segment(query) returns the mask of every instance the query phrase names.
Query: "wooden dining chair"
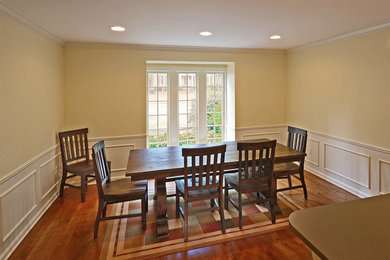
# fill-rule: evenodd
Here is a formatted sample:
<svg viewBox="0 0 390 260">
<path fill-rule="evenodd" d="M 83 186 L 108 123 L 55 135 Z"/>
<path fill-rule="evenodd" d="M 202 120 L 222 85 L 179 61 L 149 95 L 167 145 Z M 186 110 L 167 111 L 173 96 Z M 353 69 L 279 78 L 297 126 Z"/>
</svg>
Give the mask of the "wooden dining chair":
<svg viewBox="0 0 390 260">
<path fill-rule="evenodd" d="M 273 172 L 276 140 L 260 142 L 237 142 L 237 149 L 239 153 L 239 167 L 237 173 L 225 174 L 225 193 L 224 206 L 227 211 L 228 209 L 229 201 L 239 212 L 239 228 L 242 229 L 242 207 L 243 203 L 242 198 L 242 194 L 256 192 L 257 196 L 256 201 L 268 203 L 271 216 L 272 223 L 275 223 L 274 207 L 276 203 L 274 180 L 272 174 Z M 238 202 L 234 201 L 229 195 L 229 190 L 231 188 L 237 191 L 238 195 Z"/>
<path fill-rule="evenodd" d="M 222 207 L 223 193 L 223 180 L 226 145 L 221 145 L 217 146 L 196 148 L 182 148 L 182 155 L 184 158 L 184 179 L 176 180 L 176 218 L 180 218 L 180 214 L 184 219 L 184 240 L 188 242 L 188 224 L 189 214 L 192 214 L 201 212 L 218 210 L 220 215 L 220 220 L 221 230 L 223 234 L 226 232 L 225 227 L 225 223 L 224 212 Z M 210 208 L 206 208 L 188 211 L 188 203 L 203 200 L 210 200 Z M 184 210 L 180 203 L 180 197 L 184 198 Z"/>
<path fill-rule="evenodd" d="M 295 162 L 281 163 L 275 164 L 274 170 L 274 174 L 276 179 L 288 179 L 288 187 L 284 188 L 277 188 L 277 192 L 299 188 L 303 188 L 304 193 L 304 197 L 306 200 L 308 196 L 304 177 L 304 156 L 302 160 L 303 161 Z M 288 147 L 306 153 L 307 137 L 307 131 L 302 129 L 289 126 L 288 129 L 288 136 L 287 145 Z M 291 176 L 293 177 L 301 182 L 301 185 L 292 186 Z"/>
<path fill-rule="evenodd" d="M 147 181 L 133 181 L 129 178 L 125 178 L 111 181 L 110 168 L 106 158 L 104 141 L 102 140 L 94 145 L 92 148 L 93 163 L 96 176 L 99 203 L 97 215 L 95 222 L 94 238 L 97 238 L 100 221 L 122 218 L 141 216 L 142 222 L 142 230 L 146 230 L 146 213 L 148 209 L 148 196 Z M 107 206 L 109 204 L 124 202 L 135 200 L 141 200 L 141 213 L 112 216 L 106 216 Z"/>
<path fill-rule="evenodd" d="M 81 190 L 81 201 L 85 203 L 85 196 L 87 185 L 90 182 L 95 180 L 93 164 L 89 157 L 88 140 L 87 133 L 88 135 L 88 128 L 80 129 L 62 132 L 59 133 L 59 137 L 63 170 L 62 175 L 62 179 L 60 189 L 60 196 L 63 196 L 64 186 L 75 188 Z M 81 179 L 80 186 L 73 185 L 65 182 L 67 179 L 77 177 L 78 175 Z"/>
</svg>

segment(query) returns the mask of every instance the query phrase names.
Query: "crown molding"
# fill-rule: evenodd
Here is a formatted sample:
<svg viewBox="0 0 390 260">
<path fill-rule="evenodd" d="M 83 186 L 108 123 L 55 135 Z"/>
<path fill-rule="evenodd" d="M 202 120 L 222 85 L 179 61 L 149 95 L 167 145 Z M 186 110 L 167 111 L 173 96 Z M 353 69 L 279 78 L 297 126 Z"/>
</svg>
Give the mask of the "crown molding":
<svg viewBox="0 0 390 260">
<path fill-rule="evenodd" d="M 2 13 L 13 19 L 18 22 L 27 27 L 38 34 L 62 46 L 64 45 L 64 41 L 63 41 L 51 33 L 41 27 L 37 24 L 27 18 L 19 13 L 19 12 L 11 7 L 0 0 L 0 13 Z"/>
<path fill-rule="evenodd" d="M 390 23 L 385 23 L 387 24 L 384 24 L 368 28 L 367 28 L 357 31 L 345 34 L 330 38 L 325 39 L 311 43 L 304 45 L 292 48 L 286 50 L 287 53 L 291 53 L 297 51 L 309 48 L 326 44 L 343 40 L 351 38 L 355 38 L 361 36 L 377 32 L 388 29 L 390 28 Z"/>
<path fill-rule="evenodd" d="M 210 52 L 245 53 L 254 53 L 277 54 L 285 54 L 286 50 L 276 49 L 247 48 L 237 48 L 215 47 L 191 46 L 165 45 L 138 44 L 114 43 L 88 42 L 65 42 L 65 47 L 74 48 L 80 47 L 83 48 L 108 48 L 121 49 L 144 50 L 171 51 L 199 52 Z"/>
</svg>

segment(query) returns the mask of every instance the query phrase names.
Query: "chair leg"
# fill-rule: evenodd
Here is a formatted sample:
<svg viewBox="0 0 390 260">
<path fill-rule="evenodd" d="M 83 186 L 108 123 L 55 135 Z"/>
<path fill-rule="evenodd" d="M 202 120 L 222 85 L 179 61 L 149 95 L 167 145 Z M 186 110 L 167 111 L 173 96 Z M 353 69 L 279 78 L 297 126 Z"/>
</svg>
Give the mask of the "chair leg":
<svg viewBox="0 0 390 260">
<path fill-rule="evenodd" d="M 228 210 L 229 197 L 228 192 L 229 194 L 229 189 L 228 184 L 225 180 L 224 195 L 224 209 Z"/>
<path fill-rule="evenodd" d="M 222 197 L 223 195 L 221 190 L 219 197 L 218 198 L 219 210 L 221 225 L 221 230 L 224 235 L 226 232 L 225 221 L 224 210 L 222 206 Z"/>
<path fill-rule="evenodd" d="M 307 200 L 308 196 L 305 182 L 304 177 L 304 173 L 302 173 L 304 172 L 300 173 L 300 179 L 303 187 L 304 195 L 305 200 Z"/>
<path fill-rule="evenodd" d="M 81 202 L 85 202 L 86 186 L 85 177 L 82 176 L 81 179 Z"/>
<path fill-rule="evenodd" d="M 107 205 L 108 204 L 104 203 L 103 212 L 102 214 L 103 218 L 106 217 Z"/>
<path fill-rule="evenodd" d="M 96 239 L 98 234 L 99 224 L 101 220 L 102 216 L 102 212 L 104 207 L 104 202 L 100 200 L 99 199 L 99 203 L 98 210 L 95 222 L 94 234 L 94 238 Z"/>
<path fill-rule="evenodd" d="M 241 192 L 237 192 L 239 193 L 238 196 L 238 207 L 239 209 L 238 208 L 239 212 L 239 228 L 242 229 L 242 196 Z"/>
<path fill-rule="evenodd" d="M 276 203 L 276 198 L 273 196 L 272 196 L 271 192 L 269 192 L 270 204 L 270 211 L 272 224 L 275 224 L 276 219 L 275 218 L 274 208 Z"/>
<path fill-rule="evenodd" d="M 62 198 L 63 194 L 64 188 L 67 177 L 67 173 L 65 169 L 64 168 L 61 182 L 60 189 L 60 195 Z"/>
<path fill-rule="evenodd" d="M 188 221 L 189 217 L 188 212 L 188 201 L 185 201 L 184 208 L 184 241 L 187 242 L 188 240 Z"/>
<path fill-rule="evenodd" d="M 146 202 L 145 198 L 143 198 L 141 199 L 141 203 L 142 219 L 142 230 L 145 231 L 146 229 Z"/>
<path fill-rule="evenodd" d="M 180 211 L 179 207 L 180 209 L 180 196 L 178 191 L 176 191 L 176 218 L 179 218 L 180 216 L 180 212 L 178 211 Z"/>
<path fill-rule="evenodd" d="M 210 208 L 211 208 L 215 206 L 215 202 L 214 199 L 211 199 L 210 202 Z"/>
<path fill-rule="evenodd" d="M 288 182 L 290 189 L 292 186 L 291 175 L 289 175 L 288 178 Z"/>
<path fill-rule="evenodd" d="M 146 212 L 148 212 L 148 191 L 146 188 L 145 201 Z"/>
</svg>

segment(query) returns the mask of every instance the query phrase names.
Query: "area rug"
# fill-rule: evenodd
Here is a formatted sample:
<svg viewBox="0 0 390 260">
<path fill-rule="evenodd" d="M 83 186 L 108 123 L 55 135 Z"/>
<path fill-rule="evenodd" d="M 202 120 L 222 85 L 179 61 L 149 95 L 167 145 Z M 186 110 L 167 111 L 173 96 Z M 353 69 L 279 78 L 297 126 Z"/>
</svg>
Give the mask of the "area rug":
<svg viewBox="0 0 390 260">
<path fill-rule="evenodd" d="M 183 228 L 184 222 L 182 218 L 175 219 L 175 197 L 168 198 L 168 215 L 169 237 L 163 241 L 157 242 L 155 218 L 153 205 L 152 194 L 149 194 L 149 210 L 147 216 L 147 227 L 146 231 L 142 231 L 141 226 L 141 218 L 139 217 L 109 221 L 108 227 L 105 236 L 100 259 L 113 259 L 117 260 L 128 259 L 145 259 L 211 245 L 234 240 L 258 235 L 283 229 L 288 228 L 288 216 L 295 211 L 303 208 L 300 206 L 284 193 L 278 193 L 278 203 L 281 210 L 281 214 L 277 215 L 275 224 L 271 224 L 270 214 L 265 206 L 252 203 L 243 206 L 243 229 L 238 229 L 238 212 L 230 203 L 229 210 L 225 210 L 226 228 L 226 234 L 222 234 L 220 230 L 219 215 L 217 211 L 210 213 L 200 213 L 196 215 L 191 215 L 189 219 L 189 241 L 184 243 L 184 234 Z M 135 201 L 118 204 L 112 207 L 111 214 L 122 214 L 140 212 L 140 202 Z M 190 203 L 189 208 L 209 207 L 209 201 L 202 201 L 200 202 Z M 242 196 L 244 201 L 249 198 L 253 198 L 253 194 L 246 194 Z M 236 196 L 235 191 L 229 191 L 232 197 Z"/>
</svg>

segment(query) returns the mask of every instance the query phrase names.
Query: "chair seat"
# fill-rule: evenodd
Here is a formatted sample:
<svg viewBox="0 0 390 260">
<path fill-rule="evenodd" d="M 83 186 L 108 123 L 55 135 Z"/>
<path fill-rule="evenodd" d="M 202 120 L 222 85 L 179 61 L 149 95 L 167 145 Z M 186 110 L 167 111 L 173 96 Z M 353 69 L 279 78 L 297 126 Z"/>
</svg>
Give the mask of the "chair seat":
<svg viewBox="0 0 390 260">
<path fill-rule="evenodd" d="M 238 173 L 224 174 L 225 178 L 229 184 L 233 186 L 238 187 L 238 181 L 239 183 L 238 176 L 239 173 L 237 172 Z M 263 186 L 267 186 L 268 188 L 268 183 L 265 181 L 260 181 L 256 182 L 242 183 L 242 186 L 245 187 Z M 250 173 L 248 176 L 250 178 L 252 178 Z"/>
<path fill-rule="evenodd" d="M 145 194 L 147 190 L 147 181 L 133 181 L 129 178 L 124 178 L 106 183 L 103 189 L 104 196 L 107 201 L 112 201 L 127 200 L 132 199 L 137 197 L 142 198 Z"/>
<path fill-rule="evenodd" d="M 88 160 L 90 161 L 84 161 L 71 164 L 68 164 L 66 167 L 67 171 L 74 174 L 79 175 L 87 175 L 93 173 L 94 173 L 94 168 L 92 160 Z"/>
<path fill-rule="evenodd" d="M 188 196 L 192 196 L 203 195 L 218 193 L 218 188 L 216 187 L 214 188 L 209 189 L 193 190 L 188 192 Z M 177 180 L 175 181 L 176 185 L 176 189 L 181 193 L 184 194 L 185 188 L 185 180 L 183 179 L 181 180 Z M 191 187 L 192 187 L 192 179 L 188 179 L 188 186 Z M 202 184 L 205 185 L 206 183 L 206 179 L 204 176 L 202 179 Z M 210 177 L 210 185 L 212 182 L 212 177 Z M 217 184 L 218 182 L 218 178 L 216 182 Z"/>
<path fill-rule="evenodd" d="M 274 174 L 278 176 L 279 175 L 283 175 L 283 173 L 288 174 L 295 173 L 299 173 L 300 169 L 300 165 L 297 164 L 292 162 L 288 162 L 290 163 L 282 163 L 274 164 Z"/>
</svg>

